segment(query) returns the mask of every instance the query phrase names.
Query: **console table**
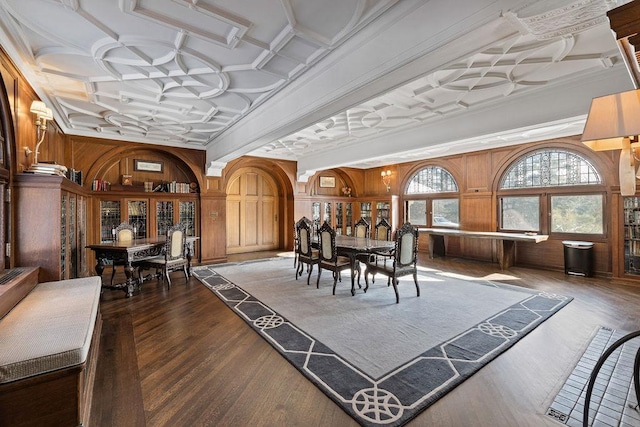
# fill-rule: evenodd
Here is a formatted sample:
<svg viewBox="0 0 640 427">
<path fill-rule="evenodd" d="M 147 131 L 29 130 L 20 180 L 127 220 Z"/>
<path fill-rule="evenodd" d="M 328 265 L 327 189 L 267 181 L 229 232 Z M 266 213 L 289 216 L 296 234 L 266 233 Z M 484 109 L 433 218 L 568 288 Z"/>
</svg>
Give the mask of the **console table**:
<svg viewBox="0 0 640 427">
<path fill-rule="evenodd" d="M 547 240 L 549 235 L 543 235 L 523 233 L 490 232 L 474 231 L 466 231 L 454 229 L 436 228 L 419 228 L 419 232 L 428 234 L 429 240 L 429 254 L 432 259 L 436 255 L 445 256 L 445 236 L 468 238 L 492 239 L 498 241 L 498 262 L 501 269 L 506 269 L 512 266 L 515 262 L 515 242 L 526 242 L 539 243 Z"/>
</svg>

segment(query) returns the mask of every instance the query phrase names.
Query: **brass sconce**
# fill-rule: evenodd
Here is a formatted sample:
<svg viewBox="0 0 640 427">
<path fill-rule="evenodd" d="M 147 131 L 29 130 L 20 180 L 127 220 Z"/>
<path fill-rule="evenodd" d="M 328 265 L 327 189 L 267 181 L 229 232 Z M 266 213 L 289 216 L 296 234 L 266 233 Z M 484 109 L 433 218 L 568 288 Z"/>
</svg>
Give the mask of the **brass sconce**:
<svg viewBox="0 0 640 427">
<path fill-rule="evenodd" d="M 381 177 L 383 182 L 386 187 L 388 193 L 390 191 L 391 171 L 389 170 L 384 171 L 384 169 L 381 173 Z"/>
</svg>

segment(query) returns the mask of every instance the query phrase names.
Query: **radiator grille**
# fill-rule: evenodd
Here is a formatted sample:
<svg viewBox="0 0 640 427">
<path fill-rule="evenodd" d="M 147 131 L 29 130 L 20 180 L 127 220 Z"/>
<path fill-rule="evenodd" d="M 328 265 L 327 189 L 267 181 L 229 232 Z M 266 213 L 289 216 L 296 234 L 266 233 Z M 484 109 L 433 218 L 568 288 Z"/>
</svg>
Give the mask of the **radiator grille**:
<svg viewBox="0 0 640 427">
<path fill-rule="evenodd" d="M 24 268 L 12 268 L 14 269 L 5 270 L 4 272 L 0 273 L 0 286 L 5 285 L 14 279 L 18 277 L 26 271 Z"/>
</svg>

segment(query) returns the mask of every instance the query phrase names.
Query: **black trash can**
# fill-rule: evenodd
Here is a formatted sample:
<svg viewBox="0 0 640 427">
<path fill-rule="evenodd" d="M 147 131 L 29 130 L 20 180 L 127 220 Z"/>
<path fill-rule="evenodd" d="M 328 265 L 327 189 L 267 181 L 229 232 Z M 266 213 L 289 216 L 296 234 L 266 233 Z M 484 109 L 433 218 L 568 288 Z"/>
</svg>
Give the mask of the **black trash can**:
<svg viewBox="0 0 640 427">
<path fill-rule="evenodd" d="M 591 277 L 593 273 L 592 269 L 593 261 L 593 242 L 575 241 L 563 241 L 564 249 L 565 274 L 571 275 Z"/>
</svg>

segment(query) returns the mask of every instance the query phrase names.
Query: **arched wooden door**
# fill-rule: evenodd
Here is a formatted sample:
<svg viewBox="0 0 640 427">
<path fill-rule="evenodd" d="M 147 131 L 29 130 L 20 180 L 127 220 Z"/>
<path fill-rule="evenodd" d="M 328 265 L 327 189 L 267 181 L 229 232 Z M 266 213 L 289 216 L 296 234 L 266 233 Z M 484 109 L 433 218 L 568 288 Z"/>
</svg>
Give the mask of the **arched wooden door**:
<svg viewBox="0 0 640 427">
<path fill-rule="evenodd" d="M 279 245 L 278 212 L 278 195 L 276 183 L 271 176 L 257 168 L 243 168 L 236 172 L 230 179 L 227 188 L 226 216 L 227 240 L 227 253 L 232 254 L 277 249 Z"/>
</svg>

